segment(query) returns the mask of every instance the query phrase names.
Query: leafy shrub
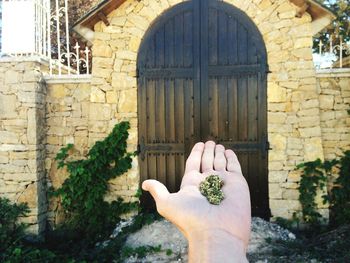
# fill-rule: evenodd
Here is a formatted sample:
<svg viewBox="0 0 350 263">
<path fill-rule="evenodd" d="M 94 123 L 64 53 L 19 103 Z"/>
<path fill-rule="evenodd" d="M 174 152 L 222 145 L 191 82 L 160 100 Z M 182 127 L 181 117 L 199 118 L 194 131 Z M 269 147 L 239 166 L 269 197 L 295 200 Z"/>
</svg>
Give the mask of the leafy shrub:
<svg viewBox="0 0 350 263">
<path fill-rule="evenodd" d="M 61 203 L 67 215 L 67 220 L 63 226 L 69 232 L 74 229 L 74 232 L 78 234 L 79 238 L 84 238 L 89 239 L 93 243 L 110 234 L 113 229 L 120 219 L 121 215 L 138 208 L 138 203 L 124 203 L 122 199 L 119 199 L 110 203 L 106 202 L 104 198 L 108 190 L 108 184 L 110 180 L 125 173 L 131 166 L 133 153 L 127 153 L 127 143 L 129 124 L 128 122 L 121 122 L 115 126 L 111 133 L 102 141 L 98 141 L 89 151 L 86 159 L 68 161 L 69 151 L 73 146 L 71 144 L 64 148 L 57 154 L 56 158 L 59 168 L 66 167 L 69 175 L 60 188 L 53 191 L 53 195 L 61 198 Z"/>
<path fill-rule="evenodd" d="M 27 225 L 19 222 L 19 218 L 26 216 L 29 210 L 26 204 L 12 204 L 8 199 L 0 197 L 0 262 L 12 263 L 23 262 L 51 262 L 56 258 L 55 254 L 45 249 L 39 249 L 32 246 L 26 243 L 24 237 L 26 236 L 25 231 Z"/>
<path fill-rule="evenodd" d="M 317 206 L 315 202 L 315 198 L 318 190 L 324 188 L 329 181 L 333 178 L 337 178 L 329 192 L 323 196 L 324 203 L 328 202 L 331 210 L 330 219 L 331 225 L 338 225 L 348 223 L 350 223 L 350 151 L 346 151 L 342 157 L 338 160 L 322 161 L 318 159 L 318 160 L 301 164 L 297 166 L 298 169 L 302 169 L 302 175 L 299 189 L 300 195 L 299 199 L 302 206 L 302 212 L 304 221 L 316 227 L 321 222 L 322 216 L 317 211 Z M 333 174 L 333 171 L 339 171 L 339 174 Z"/>
</svg>

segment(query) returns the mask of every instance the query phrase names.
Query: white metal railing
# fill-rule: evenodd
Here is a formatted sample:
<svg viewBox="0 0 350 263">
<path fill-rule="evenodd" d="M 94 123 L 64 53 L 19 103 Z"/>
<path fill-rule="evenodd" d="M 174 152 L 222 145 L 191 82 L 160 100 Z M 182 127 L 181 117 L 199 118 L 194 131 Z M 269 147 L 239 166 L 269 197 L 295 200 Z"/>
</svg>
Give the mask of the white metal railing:
<svg viewBox="0 0 350 263">
<path fill-rule="evenodd" d="M 315 64 L 317 68 L 337 68 L 350 67 L 350 42 L 343 41 L 343 37 L 335 38 L 331 35 L 328 43 L 323 43 L 320 39 L 318 47 L 319 48 L 318 55 L 314 56 Z"/>
<path fill-rule="evenodd" d="M 20 57 L 39 57 L 49 61 L 49 75 L 78 75 L 90 73 L 90 50 L 87 46 L 83 50 L 77 40 L 74 46 L 72 45 L 70 36 L 69 15 L 69 7 L 68 0 L 0 0 L 2 7 L 2 31 L 1 56 Z"/>
</svg>

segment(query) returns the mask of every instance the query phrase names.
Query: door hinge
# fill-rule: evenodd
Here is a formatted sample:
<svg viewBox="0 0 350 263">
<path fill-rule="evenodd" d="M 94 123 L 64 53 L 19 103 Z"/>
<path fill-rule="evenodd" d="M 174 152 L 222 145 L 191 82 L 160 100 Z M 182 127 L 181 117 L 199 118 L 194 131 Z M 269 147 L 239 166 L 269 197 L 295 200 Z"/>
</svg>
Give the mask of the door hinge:
<svg viewBox="0 0 350 263">
<path fill-rule="evenodd" d="M 269 141 L 266 141 L 266 151 L 272 150 L 272 147 L 271 149 Z"/>
</svg>

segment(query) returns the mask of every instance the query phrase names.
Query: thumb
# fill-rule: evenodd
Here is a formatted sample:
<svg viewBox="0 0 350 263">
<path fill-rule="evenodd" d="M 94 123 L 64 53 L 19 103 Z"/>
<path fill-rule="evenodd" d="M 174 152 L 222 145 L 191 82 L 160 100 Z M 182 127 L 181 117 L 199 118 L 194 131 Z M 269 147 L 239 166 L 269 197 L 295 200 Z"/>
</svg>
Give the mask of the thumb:
<svg viewBox="0 0 350 263">
<path fill-rule="evenodd" d="M 147 180 L 142 183 L 142 189 L 146 191 L 149 191 L 153 198 L 155 199 L 156 203 L 166 200 L 167 196 L 168 198 L 169 193 L 165 185 L 160 182 L 156 180 Z"/>
</svg>

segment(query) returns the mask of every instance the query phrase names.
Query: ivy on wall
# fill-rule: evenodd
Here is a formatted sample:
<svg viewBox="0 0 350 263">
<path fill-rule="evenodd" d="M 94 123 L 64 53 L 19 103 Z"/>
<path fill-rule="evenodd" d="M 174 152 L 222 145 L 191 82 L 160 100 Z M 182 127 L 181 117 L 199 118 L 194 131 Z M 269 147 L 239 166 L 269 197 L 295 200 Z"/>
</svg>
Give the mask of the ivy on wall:
<svg viewBox="0 0 350 263">
<path fill-rule="evenodd" d="M 130 126 L 128 122 L 121 122 L 115 126 L 111 133 L 102 141 L 98 141 L 89 151 L 86 159 L 68 161 L 69 152 L 74 145 L 68 145 L 60 150 L 56 157 L 59 168 L 66 167 L 69 175 L 60 188 L 53 191 L 53 196 L 59 197 L 63 208 L 67 216 L 65 225 L 78 232 L 82 235 L 94 241 L 109 234 L 119 220 L 121 215 L 138 208 L 138 202 L 130 203 L 124 203 L 122 199 L 115 200 L 110 203 L 106 202 L 104 198 L 108 191 L 108 185 L 110 180 L 127 172 L 131 167 L 133 153 L 127 153 L 127 146 L 128 130 Z"/>
<path fill-rule="evenodd" d="M 350 151 L 346 151 L 341 158 L 323 162 L 319 159 L 315 161 L 301 164 L 297 166 L 297 169 L 302 169 L 302 174 L 299 189 L 300 194 L 299 201 L 301 202 L 303 219 L 305 222 L 315 226 L 321 223 L 322 218 L 321 214 L 317 211 L 317 205 L 315 201 L 318 190 L 323 189 L 335 178 L 332 187 L 323 197 L 323 203 L 329 203 L 331 212 L 330 217 L 330 224 L 335 225 L 350 223 Z"/>
</svg>

